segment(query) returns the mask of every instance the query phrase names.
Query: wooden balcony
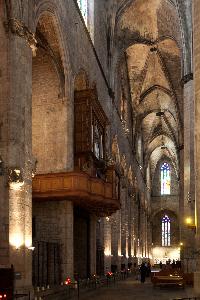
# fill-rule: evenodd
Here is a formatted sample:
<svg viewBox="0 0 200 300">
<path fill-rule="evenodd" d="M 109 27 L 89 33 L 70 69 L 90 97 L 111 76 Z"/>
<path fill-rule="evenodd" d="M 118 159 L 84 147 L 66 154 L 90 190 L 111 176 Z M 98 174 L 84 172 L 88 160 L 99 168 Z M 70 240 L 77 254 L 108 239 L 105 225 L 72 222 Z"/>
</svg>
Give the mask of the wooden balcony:
<svg viewBox="0 0 200 300">
<path fill-rule="evenodd" d="M 111 214 L 120 208 L 120 202 L 115 193 L 115 189 L 112 183 L 90 176 L 83 172 L 68 172 L 62 173 L 36 175 L 33 181 L 33 201 L 70 200 L 76 204 L 83 207 L 88 210 L 94 212 L 98 216 L 105 216 Z"/>
</svg>

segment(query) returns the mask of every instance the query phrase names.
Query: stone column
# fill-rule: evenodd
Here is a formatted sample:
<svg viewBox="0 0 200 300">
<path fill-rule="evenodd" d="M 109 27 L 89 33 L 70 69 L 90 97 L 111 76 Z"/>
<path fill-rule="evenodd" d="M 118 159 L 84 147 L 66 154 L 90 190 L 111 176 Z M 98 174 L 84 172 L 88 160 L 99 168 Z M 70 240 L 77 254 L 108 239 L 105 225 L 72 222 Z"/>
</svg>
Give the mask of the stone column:
<svg viewBox="0 0 200 300">
<path fill-rule="evenodd" d="M 96 221 L 96 216 L 92 215 L 90 217 L 90 275 L 92 275 L 96 274 L 96 225 L 97 219 Z"/>
<path fill-rule="evenodd" d="M 129 200 L 130 201 L 129 203 L 130 207 L 129 214 L 129 257 L 130 255 L 129 260 L 132 263 L 134 263 L 134 259 L 135 253 L 134 254 L 135 244 L 136 237 L 135 232 L 135 216 L 134 205 L 134 201 L 135 195 L 132 195 Z"/>
<path fill-rule="evenodd" d="M 103 219 L 104 221 L 104 272 L 106 275 L 106 273 L 111 271 L 111 226 L 110 217 L 109 219 L 108 217 Z"/>
<path fill-rule="evenodd" d="M 121 202 L 121 253 L 122 257 L 121 260 L 121 264 L 125 264 L 126 269 L 127 268 L 128 262 L 128 229 L 127 210 L 127 190 L 125 186 L 123 187 L 122 185 L 121 192 L 121 196 L 120 194 Z"/>
<path fill-rule="evenodd" d="M 60 216 L 61 236 L 63 246 L 62 247 L 62 281 L 69 277 L 73 279 L 74 275 L 74 233 L 73 231 L 74 223 L 73 202 L 69 201 L 65 201 L 64 203 L 63 201 L 63 214 Z"/>
<path fill-rule="evenodd" d="M 1 0 L 0 7 L 0 18 L 3 22 L 0 22 L 0 56 L 1 74 L 0 78 L 1 82 L 0 103 L 0 161 L 0 204 L 1 208 L 0 213 L 0 265 L 4 265 L 9 266 L 10 262 L 9 261 L 9 206 L 7 186 L 7 179 L 5 167 L 7 167 L 8 145 L 7 141 L 9 128 L 8 116 L 9 102 L 8 104 L 10 84 L 9 79 L 9 61 L 8 34 L 6 33 L 4 24 L 7 20 L 5 12 L 4 2 Z"/>
<path fill-rule="evenodd" d="M 184 91 L 184 141 L 188 141 L 184 143 L 184 150 L 181 144 L 179 151 L 180 163 L 180 223 L 181 241 L 183 244 L 181 254 L 181 259 L 183 263 L 185 272 L 193 272 L 192 265 L 195 265 L 192 262 L 194 256 L 193 253 L 193 248 L 190 246 L 195 244 L 195 233 L 191 226 L 195 224 L 195 220 L 194 191 L 194 184 L 195 179 L 194 174 L 194 113 L 194 94 L 193 90 L 194 88 L 193 81 L 193 77 L 191 73 L 183 77 L 184 88 L 183 93 Z M 186 221 L 191 222 L 191 224 L 186 225 Z"/>
<path fill-rule="evenodd" d="M 13 5 L 13 16 L 18 22 L 16 25 L 14 19 L 10 24 L 14 33 L 9 32 L 9 41 L 10 83 L 10 94 L 7 100 L 8 104 L 7 109 L 8 122 L 9 126 L 8 130 L 7 157 L 5 164 L 7 166 L 8 174 L 9 220 L 9 246 L 10 264 L 14 265 L 15 272 L 19 272 L 19 276 L 16 281 L 15 286 L 18 291 L 23 291 L 30 288 L 32 284 L 32 273 L 31 250 L 27 249 L 32 245 L 32 206 L 31 183 L 32 140 L 31 125 L 31 107 L 32 59 L 32 52 L 27 39 L 32 35 L 24 29 L 26 33 L 22 36 L 18 36 L 19 27 L 25 28 L 20 17 L 23 16 L 17 14 L 17 6 Z M 27 7 L 25 4 L 24 11 L 24 16 L 27 12 Z"/>
<path fill-rule="evenodd" d="M 200 37 L 199 33 L 200 25 L 200 17 L 199 19 L 200 11 L 200 3 L 198 0 L 194 0 L 193 3 L 194 28 L 194 81 L 195 103 L 195 150 L 196 154 L 195 158 L 196 178 L 195 182 L 196 186 L 196 193 L 195 197 L 196 203 L 196 223 L 197 227 L 196 238 L 196 245 L 198 250 L 200 250 L 200 179 L 199 181 L 200 175 Z M 194 288 L 197 294 L 200 295 L 200 260 L 198 259 L 196 264 L 197 268 L 197 272 L 195 273 L 194 280 Z"/>
<path fill-rule="evenodd" d="M 117 271 L 120 271 L 121 269 L 121 215 L 120 211 L 117 211 L 116 213 L 112 215 L 112 247 L 111 254 L 113 255 L 112 258 L 112 264 L 117 266 Z"/>
</svg>

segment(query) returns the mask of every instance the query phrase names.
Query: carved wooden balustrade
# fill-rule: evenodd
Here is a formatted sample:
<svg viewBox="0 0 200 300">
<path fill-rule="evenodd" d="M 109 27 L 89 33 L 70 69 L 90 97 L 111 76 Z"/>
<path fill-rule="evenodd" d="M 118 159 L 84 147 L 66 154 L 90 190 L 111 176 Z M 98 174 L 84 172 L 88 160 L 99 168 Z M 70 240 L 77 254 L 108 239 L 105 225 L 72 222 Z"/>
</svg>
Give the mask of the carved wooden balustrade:
<svg viewBox="0 0 200 300">
<path fill-rule="evenodd" d="M 83 172 L 68 172 L 64 173 L 60 173 L 40 175 L 35 176 L 33 180 L 33 199 L 38 201 L 53 200 L 71 200 L 76 204 L 83 207 L 88 210 L 94 212 L 98 216 L 105 216 L 111 214 L 120 208 L 120 202 L 118 196 L 113 187 L 113 182 L 107 182 L 101 179 L 89 176 L 89 175 Z"/>
</svg>

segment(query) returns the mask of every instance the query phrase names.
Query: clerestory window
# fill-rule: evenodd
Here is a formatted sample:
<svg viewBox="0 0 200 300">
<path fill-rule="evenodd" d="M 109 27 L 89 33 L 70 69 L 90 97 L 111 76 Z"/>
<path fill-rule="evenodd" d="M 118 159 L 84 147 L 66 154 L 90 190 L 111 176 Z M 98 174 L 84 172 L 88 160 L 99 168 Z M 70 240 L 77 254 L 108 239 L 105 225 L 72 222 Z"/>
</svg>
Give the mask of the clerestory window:
<svg viewBox="0 0 200 300">
<path fill-rule="evenodd" d="M 77 0 L 79 7 L 85 22 L 86 26 L 88 25 L 88 0 Z"/>
<path fill-rule="evenodd" d="M 90 35 L 91 39 L 93 42 L 94 44 L 94 0 L 77 0 L 78 5 L 84 20 L 86 26 Z"/>
<path fill-rule="evenodd" d="M 171 182 L 170 173 L 170 168 L 169 164 L 165 162 L 165 163 L 162 164 L 161 169 L 161 195 L 169 195 L 170 193 L 170 180 Z"/>
</svg>

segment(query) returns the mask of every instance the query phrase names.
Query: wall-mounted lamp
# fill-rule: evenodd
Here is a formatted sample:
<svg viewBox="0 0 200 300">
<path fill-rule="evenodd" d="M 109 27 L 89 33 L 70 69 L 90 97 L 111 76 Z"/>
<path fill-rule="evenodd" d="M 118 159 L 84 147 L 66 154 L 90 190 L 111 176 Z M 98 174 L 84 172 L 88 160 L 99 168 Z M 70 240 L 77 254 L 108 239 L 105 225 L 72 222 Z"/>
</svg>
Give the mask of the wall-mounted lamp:
<svg viewBox="0 0 200 300">
<path fill-rule="evenodd" d="M 189 229 L 194 230 L 192 231 L 196 232 L 196 225 L 194 223 L 193 219 L 191 217 L 187 217 L 185 220 L 186 225 L 188 228 Z"/>
<path fill-rule="evenodd" d="M 29 248 L 28 246 L 28 250 L 34 251 L 35 249 L 35 247 L 34 246 L 30 246 Z"/>
<path fill-rule="evenodd" d="M 192 218 L 191 217 L 187 217 L 185 221 L 185 222 L 187 225 L 191 225 L 192 223 Z"/>
</svg>

